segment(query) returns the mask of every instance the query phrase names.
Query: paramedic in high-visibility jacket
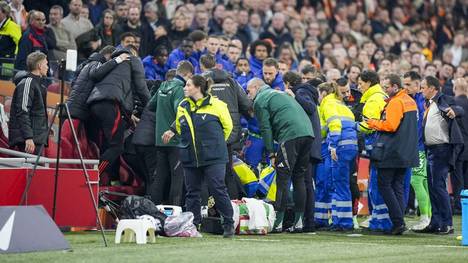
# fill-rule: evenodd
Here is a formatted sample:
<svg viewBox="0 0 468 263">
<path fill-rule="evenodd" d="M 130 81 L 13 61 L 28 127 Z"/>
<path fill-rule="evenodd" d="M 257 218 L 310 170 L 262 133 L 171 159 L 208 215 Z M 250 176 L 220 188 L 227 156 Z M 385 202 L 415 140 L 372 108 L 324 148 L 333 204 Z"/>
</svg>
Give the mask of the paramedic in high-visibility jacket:
<svg viewBox="0 0 468 263">
<path fill-rule="evenodd" d="M 377 131 L 378 135 L 371 153 L 371 162 L 373 166 L 377 168 L 377 181 L 378 187 L 388 209 L 389 215 L 393 225 L 390 233 L 396 235 L 401 235 L 406 229 L 404 218 L 406 206 L 404 195 L 404 183 L 408 168 L 416 167 L 419 165 L 418 146 L 417 106 L 415 102 L 402 87 L 401 79 L 398 75 L 390 74 L 383 80 L 383 87 L 389 97 L 388 103 L 383 112 L 380 119 L 368 119 L 367 122 L 369 128 Z"/>
<path fill-rule="evenodd" d="M 265 143 L 265 147 L 269 155 L 270 159 L 276 168 L 277 175 L 276 179 L 277 189 L 275 205 L 275 209 L 277 212 L 276 220 L 273 227 L 273 232 L 281 232 L 285 209 L 286 209 L 289 184 L 291 178 L 294 190 L 293 196 L 295 207 L 295 214 L 294 225 L 287 231 L 292 232 L 302 232 L 306 197 L 305 178 L 309 162 L 310 147 L 314 135 L 311 124 L 306 113 L 298 103 L 290 96 L 284 92 L 273 89 L 260 79 L 254 78 L 247 84 L 248 95 L 254 102 L 254 113 L 258 120 L 262 137 Z M 279 144 L 276 153 L 274 151 L 274 140 Z"/>
<path fill-rule="evenodd" d="M 352 205 L 350 187 L 350 180 L 349 176 L 351 160 L 355 159 L 358 151 L 356 126 L 354 115 L 350 109 L 345 105 L 341 94 L 336 83 L 323 83 L 318 86 L 320 104 L 319 109 L 320 121 L 322 125 L 322 136 L 325 141 L 326 151 L 329 152 L 326 156 L 323 164 L 319 166 L 316 177 L 316 208 L 315 217 L 317 226 L 327 226 L 329 218 L 328 212 L 331 209 L 332 224 L 331 229 L 338 231 L 352 230 L 354 226 L 353 221 Z"/>
<path fill-rule="evenodd" d="M 185 99 L 179 105 L 174 126 L 163 134 L 163 142 L 168 143 L 175 133 L 179 134 L 182 147 L 180 151 L 180 159 L 184 168 L 186 188 L 186 209 L 194 214 L 194 223 L 197 227 L 201 222 L 201 207 L 200 193 L 203 179 L 207 183 L 210 193 L 214 196 L 216 207 L 223 218 L 223 236 L 228 238 L 234 235 L 233 209 L 230 201 L 225 183 L 226 164 L 228 160 L 228 154 L 226 141 L 230 136 L 233 126 L 227 105 L 223 102 L 209 94 L 210 82 L 201 75 L 194 75 L 187 82 L 184 88 Z"/>
<path fill-rule="evenodd" d="M 364 133 L 365 143 L 365 150 L 367 155 L 371 153 L 373 144 L 377 135 L 373 130 L 369 128 L 365 120 L 368 119 L 380 119 L 383 110 L 386 104 L 385 100 L 387 96 L 382 89 L 379 83 L 380 82 L 378 74 L 374 71 L 368 70 L 364 70 L 360 75 L 358 79 L 359 86 L 358 87 L 363 94 L 356 110 L 356 119 L 358 122 L 359 130 L 357 131 Z M 388 214 L 388 210 L 378 190 L 377 183 L 377 170 L 371 165 L 370 170 L 369 193 L 369 197 L 372 207 L 371 218 L 368 226 L 371 231 L 387 231 L 391 230 L 392 225 Z"/>
</svg>

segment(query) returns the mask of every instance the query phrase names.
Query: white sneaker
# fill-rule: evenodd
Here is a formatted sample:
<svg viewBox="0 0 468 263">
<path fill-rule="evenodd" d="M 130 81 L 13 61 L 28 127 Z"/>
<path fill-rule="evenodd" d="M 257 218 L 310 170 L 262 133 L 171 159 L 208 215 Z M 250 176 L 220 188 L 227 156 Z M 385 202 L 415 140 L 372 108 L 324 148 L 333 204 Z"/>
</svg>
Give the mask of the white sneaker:
<svg viewBox="0 0 468 263">
<path fill-rule="evenodd" d="M 359 228 L 359 223 L 357 219 L 357 216 L 353 216 L 353 228 L 355 229 L 359 229 L 360 227 Z"/>
<path fill-rule="evenodd" d="M 359 226 L 365 228 L 369 228 L 370 220 L 371 220 L 371 216 L 369 216 L 366 220 L 360 223 Z"/>
<path fill-rule="evenodd" d="M 410 229 L 415 230 L 421 230 L 427 227 L 430 223 L 430 218 L 426 215 L 422 215 L 419 222 Z"/>
</svg>

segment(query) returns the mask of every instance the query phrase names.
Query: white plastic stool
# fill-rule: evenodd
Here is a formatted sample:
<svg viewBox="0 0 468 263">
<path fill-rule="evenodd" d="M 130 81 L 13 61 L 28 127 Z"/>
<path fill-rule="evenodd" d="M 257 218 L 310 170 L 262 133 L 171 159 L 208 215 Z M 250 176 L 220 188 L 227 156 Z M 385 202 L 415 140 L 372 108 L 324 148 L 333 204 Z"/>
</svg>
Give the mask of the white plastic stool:
<svg viewBox="0 0 468 263">
<path fill-rule="evenodd" d="M 180 206 L 166 205 L 157 205 L 158 210 L 162 211 L 164 213 L 168 216 L 172 215 L 173 216 L 177 216 L 181 214 L 182 213 L 182 209 Z"/>
<path fill-rule="evenodd" d="M 135 219 L 123 219 L 125 220 L 120 220 L 117 227 L 115 239 L 115 243 L 118 244 L 121 242 L 122 233 L 124 232 L 123 238 L 122 242 L 135 242 L 135 238 L 137 244 L 147 244 L 147 233 L 149 233 L 149 242 L 154 243 L 156 242 L 155 231 L 155 226 L 151 222 L 147 220 Z"/>
</svg>

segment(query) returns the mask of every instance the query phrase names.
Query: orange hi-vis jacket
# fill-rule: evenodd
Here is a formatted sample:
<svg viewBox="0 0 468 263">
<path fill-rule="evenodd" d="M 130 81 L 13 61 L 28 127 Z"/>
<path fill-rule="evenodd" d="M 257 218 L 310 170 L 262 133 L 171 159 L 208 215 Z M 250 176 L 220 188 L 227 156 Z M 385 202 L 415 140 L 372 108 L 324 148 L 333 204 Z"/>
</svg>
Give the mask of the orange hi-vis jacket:
<svg viewBox="0 0 468 263">
<path fill-rule="evenodd" d="M 370 119 L 367 122 L 368 126 L 378 132 L 378 136 L 373 146 L 373 150 L 371 155 L 371 159 L 376 168 L 402 168 L 417 167 L 419 163 L 418 150 L 417 106 L 414 100 L 409 96 L 405 90 L 401 90 L 394 96 L 390 98 L 383 112 L 380 120 Z"/>
</svg>

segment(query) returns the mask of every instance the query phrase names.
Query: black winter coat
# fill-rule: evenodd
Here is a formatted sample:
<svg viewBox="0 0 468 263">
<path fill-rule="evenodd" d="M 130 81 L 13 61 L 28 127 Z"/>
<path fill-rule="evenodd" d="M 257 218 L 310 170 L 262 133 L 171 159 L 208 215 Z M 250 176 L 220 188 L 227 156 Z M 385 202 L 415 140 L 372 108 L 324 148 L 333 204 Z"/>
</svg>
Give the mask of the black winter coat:
<svg viewBox="0 0 468 263">
<path fill-rule="evenodd" d="M 149 92 L 146 85 L 143 65 L 139 58 L 130 55 L 130 61 L 125 61 L 119 64 L 104 77 L 100 82 L 96 83 L 86 103 L 89 105 L 96 102 L 104 100 L 109 100 L 118 102 L 123 110 L 129 115 L 131 114 L 134 108 L 134 96 L 136 96 L 141 103 L 141 105 L 146 105 L 150 97 Z M 123 53 L 130 53 L 125 49 L 120 49 L 112 54 L 113 59 Z"/>
<path fill-rule="evenodd" d="M 156 113 L 150 110 L 147 105 L 143 111 L 140 120 L 137 125 L 134 132 L 132 142 L 134 145 L 149 146 L 155 146 L 155 141 Z M 148 87 L 152 87 L 151 94 L 156 93 L 159 88 L 162 81 L 146 80 Z"/>
<path fill-rule="evenodd" d="M 240 122 L 240 118 L 241 114 L 247 116 L 249 115 L 249 110 L 252 106 L 252 102 L 247 96 L 247 95 L 240 85 L 234 80 L 232 79 L 226 71 L 218 69 L 213 69 L 205 73 L 213 80 L 214 84 L 211 88 L 211 94 L 227 104 L 231 117 L 233 124 L 233 128 L 230 136 L 227 141 L 228 144 L 236 143 L 240 141 L 241 133 L 242 128 Z"/>
<path fill-rule="evenodd" d="M 322 139 L 320 135 L 321 131 L 320 119 L 318 111 L 318 99 L 319 95 L 317 89 L 309 84 L 305 83 L 296 86 L 292 88 L 293 93 L 294 91 L 296 101 L 300 104 L 308 116 L 312 126 L 314 134 L 319 135 L 314 138 L 311 145 L 310 158 L 311 156 L 311 162 L 319 163 L 322 159 L 321 154 L 321 147 Z"/>
<path fill-rule="evenodd" d="M 73 82 L 70 93 L 66 103 L 68 105 L 70 112 L 72 118 L 76 118 L 82 120 L 86 120 L 89 116 L 89 110 L 86 102 L 90 93 L 93 88 L 95 83 L 101 81 L 118 63 L 114 60 L 110 60 L 107 64 L 104 56 L 98 53 L 93 53 L 89 58 L 87 64 L 80 70 L 78 75 Z"/>
<path fill-rule="evenodd" d="M 463 142 L 464 147 L 462 152 L 461 153 L 458 158 L 460 160 L 467 161 L 468 159 L 468 99 L 466 95 L 462 95 L 454 98 L 455 100 L 456 105 L 464 109 L 465 114 L 463 116 L 459 117 L 456 118 L 462 134 L 464 143 Z"/>
<path fill-rule="evenodd" d="M 47 98 L 47 88 L 41 84 L 41 77 L 23 71 L 19 71 L 13 80 L 16 85 L 11 104 L 9 125 L 9 145 L 12 146 L 25 143 L 25 139 L 32 139 L 36 145 L 41 144 L 47 145 L 48 139 L 48 123 L 47 106 L 46 102 Z"/>
</svg>

